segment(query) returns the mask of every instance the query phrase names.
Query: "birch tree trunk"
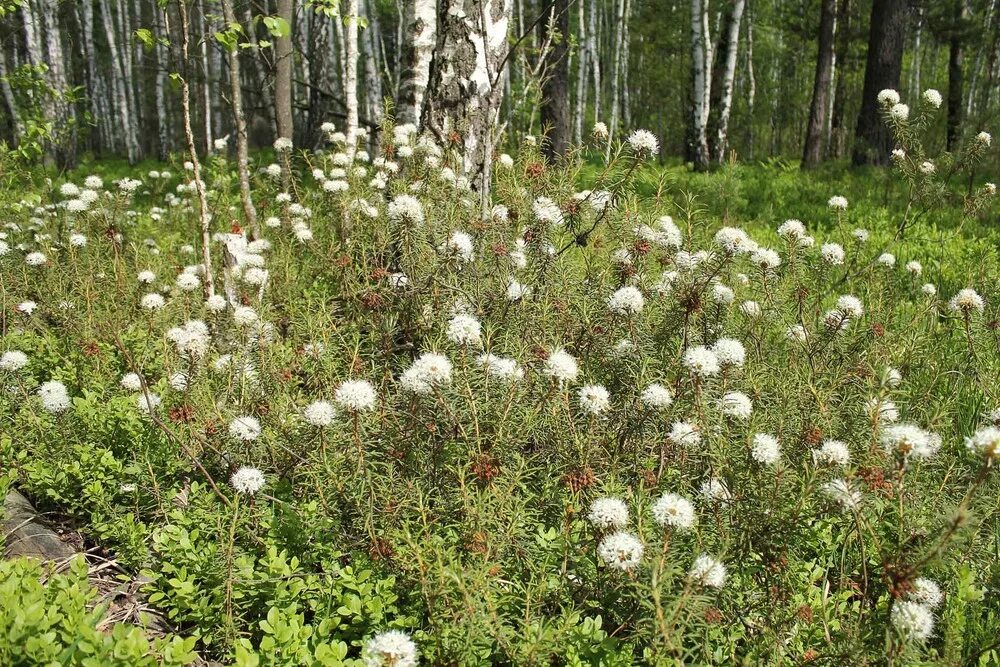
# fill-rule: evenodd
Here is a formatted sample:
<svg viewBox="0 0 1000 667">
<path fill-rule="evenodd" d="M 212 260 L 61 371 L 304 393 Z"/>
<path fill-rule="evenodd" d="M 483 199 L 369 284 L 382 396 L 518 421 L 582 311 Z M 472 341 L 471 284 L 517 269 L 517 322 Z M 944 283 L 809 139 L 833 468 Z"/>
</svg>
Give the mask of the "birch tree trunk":
<svg viewBox="0 0 1000 667">
<path fill-rule="evenodd" d="M 357 149 L 358 112 L 357 79 L 358 41 L 358 0 L 347 0 L 347 13 L 344 19 L 346 31 L 345 38 L 346 45 L 345 52 L 346 57 L 344 86 L 346 113 L 347 154 L 352 161 Z"/>
<path fill-rule="evenodd" d="M 801 169 L 809 169 L 818 166 L 824 154 L 823 138 L 831 86 L 834 52 L 834 29 L 836 17 L 836 0 L 822 0 L 816 67 L 810 112 L 801 165 Z"/>
<path fill-rule="evenodd" d="M 111 56 L 112 81 L 111 86 L 114 96 L 113 106 L 117 112 L 120 132 L 128 162 L 133 164 L 138 158 L 137 134 L 134 129 L 134 118 L 129 111 L 131 107 L 126 88 L 126 76 L 114 25 L 114 20 L 107 0 L 100 0 L 100 6 L 102 21 L 108 46 Z"/>
<path fill-rule="evenodd" d="M 6 106 L 10 115 L 12 128 L 14 132 L 12 146 L 17 147 L 19 139 L 24 133 L 24 127 L 21 120 L 17 104 L 10 85 L 7 79 L 8 74 L 6 58 L 6 53 L 0 49 L 0 86 Z"/>
<path fill-rule="evenodd" d="M 691 48 L 693 88 L 692 93 L 692 112 L 693 144 L 691 153 L 696 171 L 703 171 L 708 169 L 710 161 L 707 133 L 707 127 L 710 108 L 710 75 L 713 59 L 713 49 L 709 30 L 708 15 L 708 0 L 691 0 Z"/>
<path fill-rule="evenodd" d="M 609 132 L 605 153 L 605 159 L 609 157 L 613 140 L 617 138 L 619 108 L 621 95 L 620 84 L 622 46 L 624 41 L 623 31 L 624 27 L 625 0 L 615 0 L 615 6 L 617 13 L 616 31 L 614 42 L 610 87 L 611 105 Z"/>
<path fill-rule="evenodd" d="M 211 152 L 213 147 L 212 109 L 211 86 L 211 72 L 206 35 L 210 33 L 210 27 L 206 13 L 204 0 L 197 0 L 197 8 L 199 20 L 198 25 L 201 29 L 197 31 L 200 36 L 200 62 L 202 77 L 202 91 L 203 105 L 202 109 L 203 137 L 206 154 Z"/>
<path fill-rule="evenodd" d="M 243 109 L 240 62 L 238 44 L 231 48 L 227 49 L 228 53 L 231 102 L 234 120 L 237 155 L 237 164 L 241 201 L 246 222 L 255 238 L 261 237 L 255 207 L 252 200 L 250 185 L 247 126 Z M 231 25 L 237 23 L 231 0 L 221 0 L 224 18 L 227 24 Z"/>
<path fill-rule="evenodd" d="M 377 13 L 374 9 L 372 0 L 364 0 L 364 14 L 368 23 L 362 35 L 365 88 L 366 112 L 366 119 L 371 122 L 377 124 L 381 123 L 383 107 L 382 65 L 384 59 L 380 50 L 380 43 L 381 27 Z"/>
<path fill-rule="evenodd" d="M 461 171 L 480 192 L 482 206 L 486 208 L 489 198 L 489 182 L 491 170 L 493 135 L 504 88 L 502 67 L 508 51 L 507 36 L 513 0 L 441 0 L 437 45 L 431 68 L 428 92 L 422 121 L 444 147 L 461 144 Z"/>
<path fill-rule="evenodd" d="M 292 28 L 294 20 L 294 0 L 277 0 L 277 15 L 287 23 L 288 33 L 275 39 L 275 75 L 274 88 L 276 127 L 278 138 L 294 139 L 294 124 L 292 106 L 292 85 L 293 67 Z"/>
<path fill-rule="evenodd" d="M 166 102 L 167 73 L 169 64 L 168 49 L 162 40 L 167 40 L 167 35 L 162 10 L 154 4 L 154 18 L 153 25 L 154 33 L 157 39 L 155 48 L 156 62 L 157 60 L 154 87 L 155 104 L 157 112 L 157 123 L 158 153 L 161 160 L 165 160 L 168 156 L 172 147 L 169 120 L 169 114 Z"/>
<path fill-rule="evenodd" d="M 429 77 L 430 67 L 436 42 L 437 16 L 436 0 L 404 0 L 403 29 L 404 37 L 399 90 L 396 107 L 396 118 L 398 123 L 419 124 Z"/>
<path fill-rule="evenodd" d="M 747 46 L 747 72 L 748 84 L 747 99 L 749 120 L 748 125 L 748 159 L 754 160 L 755 137 L 754 130 L 754 114 L 756 91 L 756 79 L 754 67 L 753 50 L 754 45 L 753 32 L 753 13 L 748 6 L 747 11 L 747 30 L 746 34 Z"/>
<path fill-rule="evenodd" d="M 578 4 L 577 19 L 577 55 L 576 100 L 573 123 L 573 143 L 579 146 L 582 142 L 583 129 L 587 95 L 587 84 L 588 50 L 585 44 L 586 35 L 584 19 L 585 15 L 585 0 L 580 0 Z"/>
<path fill-rule="evenodd" d="M 847 77 L 850 72 L 848 54 L 850 44 L 851 22 L 851 0 L 839 0 L 837 21 L 839 34 L 836 39 L 837 60 L 841 64 L 836 76 L 833 107 L 831 118 L 831 142 L 828 148 L 829 158 L 836 159 L 843 157 L 846 152 L 847 131 L 846 118 Z"/>
<path fill-rule="evenodd" d="M 950 31 L 949 42 L 947 118 L 946 143 L 946 149 L 953 152 L 961 139 L 961 124 L 963 119 L 965 39 L 964 32 L 968 14 L 967 0 L 954 0 L 953 23 Z"/>
<path fill-rule="evenodd" d="M 56 0 L 41 0 L 42 25 L 45 39 L 45 49 L 48 65 L 48 73 L 51 85 L 55 91 L 53 109 L 55 113 L 54 119 L 60 134 L 54 147 L 56 160 L 60 167 L 67 167 L 75 164 L 76 144 L 75 111 L 65 97 L 69 89 L 62 45 L 62 32 L 58 20 Z"/>
<path fill-rule="evenodd" d="M 713 155 L 716 162 L 720 164 L 724 161 L 728 146 L 728 128 L 731 111 L 740 31 L 745 5 L 745 0 L 733 0 L 731 11 L 727 15 L 725 25 L 723 46 L 724 50 L 720 65 L 718 81 L 718 113 L 715 130 L 715 135 L 712 141 Z"/>
<path fill-rule="evenodd" d="M 214 285 L 211 256 L 210 217 L 204 183 L 201 178 L 201 168 L 192 127 L 190 110 L 189 55 L 190 27 L 185 0 L 181 0 L 178 4 L 182 33 L 181 50 L 184 75 L 181 79 L 182 114 L 188 154 L 193 166 L 193 177 L 199 203 L 203 269 L 203 285 L 206 298 L 214 295 Z"/>
<path fill-rule="evenodd" d="M 588 30 L 586 34 L 586 39 L 588 59 L 592 66 L 592 72 L 594 88 L 594 122 L 601 120 L 601 96 L 602 90 L 601 63 L 599 51 L 599 41 L 597 17 L 597 10 L 598 0 L 591 0 L 588 21 Z"/>
</svg>

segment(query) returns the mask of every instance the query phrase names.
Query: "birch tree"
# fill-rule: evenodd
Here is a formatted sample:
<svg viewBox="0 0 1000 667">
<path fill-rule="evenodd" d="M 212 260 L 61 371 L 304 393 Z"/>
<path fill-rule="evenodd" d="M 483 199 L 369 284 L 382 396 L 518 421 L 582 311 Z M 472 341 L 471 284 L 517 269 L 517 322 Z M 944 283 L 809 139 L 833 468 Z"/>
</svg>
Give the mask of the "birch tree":
<svg viewBox="0 0 1000 667">
<path fill-rule="evenodd" d="M 745 6 L 745 0 L 733 0 L 731 8 L 726 15 L 722 39 L 723 52 L 718 59 L 718 72 L 712 84 L 713 90 L 709 92 L 713 107 L 717 107 L 717 116 L 714 135 L 711 140 L 711 146 L 715 162 L 722 163 L 728 150 L 728 129 L 731 112 L 741 24 Z"/>
<path fill-rule="evenodd" d="M 345 40 L 346 45 L 345 52 L 346 57 L 344 86 L 345 92 L 346 122 L 347 150 L 348 156 L 353 160 L 357 147 L 358 116 L 357 75 L 358 47 L 358 0 L 347 0 L 347 14 L 344 21 L 346 29 Z"/>
<path fill-rule="evenodd" d="M 237 164 L 241 201 L 246 222 L 255 237 L 260 236 L 256 210 L 252 200 L 250 185 L 247 126 L 243 108 L 240 60 L 239 59 L 239 41 L 242 30 L 237 21 L 232 5 L 232 0 L 221 0 L 224 18 L 229 28 L 226 32 L 220 34 L 219 40 L 226 49 L 228 56 L 231 100 L 235 130 L 237 157 Z"/>
<path fill-rule="evenodd" d="M 460 145 L 460 170 L 480 192 L 482 206 L 488 201 L 494 133 L 503 90 L 502 67 L 507 55 L 507 35 L 513 0 L 441 0 L 437 44 L 432 64 L 427 98 L 422 121 L 443 146 Z"/>
<path fill-rule="evenodd" d="M 436 0 L 405 0 L 401 23 L 402 27 L 402 50 L 400 82 L 396 106 L 396 119 L 398 123 L 419 123 L 429 78 L 431 62 L 436 42 L 437 16 Z"/>
<path fill-rule="evenodd" d="M 577 19 L 577 62 L 576 85 L 576 100 L 573 117 L 573 143 L 579 145 L 582 141 L 586 107 L 588 79 L 587 75 L 589 51 L 585 44 L 586 34 L 584 21 L 585 15 L 585 0 L 580 0 L 578 4 Z"/>
<path fill-rule="evenodd" d="M 708 0 L 691 0 L 691 49 L 692 71 L 692 127 L 693 131 L 691 153 L 695 168 L 700 171 L 708 169 L 710 161 L 707 130 L 710 108 L 710 74 L 713 62 L 713 49 L 709 26 Z"/>
</svg>

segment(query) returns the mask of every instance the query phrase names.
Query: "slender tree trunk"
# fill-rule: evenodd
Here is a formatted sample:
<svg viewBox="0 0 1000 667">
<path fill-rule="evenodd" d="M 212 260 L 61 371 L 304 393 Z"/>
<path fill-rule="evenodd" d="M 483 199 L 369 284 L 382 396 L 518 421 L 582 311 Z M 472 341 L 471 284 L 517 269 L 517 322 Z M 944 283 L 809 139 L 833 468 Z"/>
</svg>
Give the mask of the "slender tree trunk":
<svg viewBox="0 0 1000 667">
<path fill-rule="evenodd" d="M 443 146 L 453 146 L 457 138 L 461 144 L 461 170 L 479 191 L 483 208 L 488 205 L 493 137 L 504 87 L 502 66 L 508 51 L 507 35 L 513 0 L 441 0 L 437 45 L 431 67 L 430 80 L 423 118 L 424 124 Z"/>
<path fill-rule="evenodd" d="M 243 24 L 246 28 L 248 39 L 251 45 L 251 52 L 253 56 L 251 61 L 253 65 L 252 70 L 253 80 L 257 90 L 262 92 L 271 88 L 267 77 L 268 68 L 265 67 L 264 58 L 260 48 L 256 30 L 253 20 L 253 14 L 252 7 L 248 4 L 244 7 Z M 262 103 L 261 109 L 265 116 L 272 132 L 277 134 L 277 127 L 274 104 Z"/>
<path fill-rule="evenodd" d="M 691 152 L 696 170 L 703 171 L 709 168 L 710 158 L 707 134 L 707 127 L 710 109 L 710 77 L 713 61 L 713 48 L 709 30 L 708 9 L 708 0 L 691 0 L 691 31 L 692 83 L 692 147 Z"/>
<path fill-rule="evenodd" d="M 245 220 L 255 238 L 260 238 L 260 233 L 256 210 L 252 200 L 250 185 L 247 126 L 243 109 L 239 47 L 228 49 L 230 90 L 235 130 L 238 174 L 241 199 Z M 228 25 L 237 23 L 231 0 L 221 0 L 224 18 Z"/>
<path fill-rule="evenodd" d="M 586 36 L 586 42 L 589 62 L 591 63 L 594 89 L 594 121 L 600 121 L 602 117 L 601 101 L 602 93 L 601 59 L 599 52 L 599 38 L 597 17 L 598 7 L 598 0 L 591 0 L 588 21 L 589 27 Z"/>
<path fill-rule="evenodd" d="M 748 89 L 747 94 L 748 114 L 749 120 L 747 124 L 748 128 L 748 159 L 754 160 L 755 137 L 754 132 L 754 111 L 756 91 L 756 78 L 754 69 L 753 50 L 754 43 L 753 34 L 753 14 L 748 5 L 747 12 L 747 69 Z"/>
<path fill-rule="evenodd" d="M 11 146 L 17 147 L 20 138 L 24 132 L 24 127 L 20 117 L 19 110 L 12 89 L 7 78 L 8 74 L 6 53 L 0 48 L 0 87 L 11 121 L 11 128 L 13 132 Z"/>
<path fill-rule="evenodd" d="M 294 139 L 294 125 L 292 105 L 293 47 L 292 27 L 294 20 L 294 0 L 277 0 L 277 15 L 286 21 L 288 26 L 288 34 L 275 39 L 275 79 L 274 83 L 275 113 L 278 137 L 283 138 Z"/>
<path fill-rule="evenodd" d="M 56 92 L 54 105 L 56 128 L 59 133 L 54 149 L 57 162 L 63 168 L 71 166 L 75 163 L 76 153 L 76 139 L 75 110 L 66 98 L 69 88 L 65 61 L 62 45 L 62 33 L 58 19 L 56 0 L 41 0 L 41 12 L 45 41 L 45 49 L 48 65 L 48 73 L 52 87 Z"/>
<path fill-rule="evenodd" d="M 373 6 L 372 0 L 364 0 L 364 13 L 367 20 L 367 25 L 362 35 L 365 88 L 366 112 L 366 120 L 376 124 L 381 123 L 383 107 L 382 55 L 380 49 L 380 40 L 381 28 L 377 12 Z"/>
<path fill-rule="evenodd" d="M 836 76 L 836 83 L 834 93 L 834 101 L 831 116 L 831 143 L 828 147 L 829 158 L 836 159 L 843 158 L 846 153 L 846 146 L 848 129 L 846 123 L 847 77 L 854 71 L 850 67 L 849 52 L 852 26 L 851 21 L 851 0 L 839 0 L 837 21 L 838 25 L 838 33 L 836 39 L 837 61 L 841 64 Z"/>
<path fill-rule="evenodd" d="M 924 15 L 923 8 L 918 5 L 915 9 L 915 23 L 914 38 L 910 68 L 910 74 L 908 90 L 911 95 L 919 94 L 921 81 L 922 41 L 922 36 L 924 24 Z"/>
<path fill-rule="evenodd" d="M 833 68 L 836 9 L 836 0 L 822 0 L 817 59 L 811 105 L 801 166 L 804 170 L 818 166 L 824 154 L 823 137 L 825 131 Z"/>
<path fill-rule="evenodd" d="M 961 125 L 963 118 L 964 86 L 964 32 L 968 11 L 966 0 L 954 0 L 953 23 L 950 31 L 949 42 L 947 119 L 946 146 L 947 151 L 955 151 L 961 139 Z"/>
<path fill-rule="evenodd" d="M 182 34 L 181 49 L 184 75 L 181 79 L 182 111 L 188 154 L 193 166 L 193 177 L 199 203 L 202 252 L 202 257 L 204 272 L 203 279 L 204 293 L 206 298 L 214 295 L 214 285 L 211 256 L 211 248 L 210 219 L 204 183 L 201 178 L 201 168 L 191 121 L 189 73 L 190 69 L 189 54 L 190 28 L 186 5 L 183 1 L 178 3 Z"/>
<path fill-rule="evenodd" d="M 587 92 L 587 84 L 588 50 L 585 45 L 585 0 L 579 0 L 577 15 L 577 66 L 576 99 L 574 118 L 573 143 L 577 145 L 581 144 L 583 135 L 583 127 L 585 119 Z"/>
<path fill-rule="evenodd" d="M 551 159 L 565 154 L 569 149 L 571 132 L 569 108 L 570 101 L 569 78 L 569 0 L 554 0 L 550 17 L 546 23 L 547 41 L 553 45 L 547 56 L 550 60 L 548 64 L 542 86 L 542 95 L 541 120 L 543 128 L 549 128 L 548 140 L 544 147 L 547 154 Z"/>
<path fill-rule="evenodd" d="M 105 30 L 105 35 L 111 56 L 111 64 L 112 74 L 111 86 L 114 96 L 113 106 L 117 111 L 119 126 L 119 131 L 122 137 L 127 159 L 131 163 L 135 163 L 138 158 L 137 134 L 134 129 L 134 118 L 130 112 L 131 105 L 127 91 L 126 74 L 116 34 L 114 18 L 107 0 L 100 0 L 101 20 Z"/>
<path fill-rule="evenodd" d="M 617 12 L 616 32 L 614 42 L 610 87 L 611 105 L 609 132 L 605 153 L 606 159 L 610 154 L 612 141 L 617 138 L 618 130 L 620 101 L 621 97 L 620 85 L 621 77 L 621 62 L 624 39 L 623 33 L 624 29 L 625 0 L 614 0 L 613 6 Z"/>
<path fill-rule="evenodd" d="M 869 41 L 861 108 L 855 133 L 856 139 L 853 156 L 854 164 L 875 164 L 884 165 L 888 163 L 891 137 L 888 129 L 882 120 L 876 97 L 881 89 L 898 89 L 899 85 L 909 0 L 874 0 L 871 16 Z"/>
<path fill-rule="evenodd" d="M 345 95 L 346 117 L 347 152 L 352 159 L 357 149 L 358 111 L 357 81 L 358 41 L 358 0 L 347 0 L 347 14 L 344 21 L 346 30 L 346 54 L 344 91 Z"/>
<path fill-rule="evenodd" d="M 728 128 L 731 111 L 740 31 L 746 0 L 732 0 L 732 6 L 726 17 L 720 37 L 724 51 L 719 54 L 716 68 L 718 76 L 713 77 L 711 96 L 711 108 L 717 108 L 717 117 L 713 134 L 710 144 L 714 161 L 720 164 L 724 161 L 728 146 Z"/>
<path fill-rule="evenodd" d="M 154 20 L 153 25 L 154 33 L 157 39 L 155 48 L 156 60 L 156 66 L 154 92 L 157 115 L 158 154 L 161 160 L 166 160 L 172 148 L 169 119 L 169 114 L 166 97 L 167 79 L 169 65 L 168 48 L 160 41 L 168 39 L 164 21 L 163 12 L 158 5 L 154 4 Z"/>
<path fill-rule="evenodd" d="M 631 35 L 630 30 L 631 0 L 624 0 L 622 54 L 620 66 L 621 88 L 621 116 L 623 127 L 628 128 L 631 124 L 631 98 L 630 79 Z"/>
<path fill-rule="evenodd" d="M 403 19 L 403 46 L 400 81 L 396 112 L 397 122 L 419 124 L 436 40 L 437 18 L 436 0 L 405 0 Z"/>
</svg>

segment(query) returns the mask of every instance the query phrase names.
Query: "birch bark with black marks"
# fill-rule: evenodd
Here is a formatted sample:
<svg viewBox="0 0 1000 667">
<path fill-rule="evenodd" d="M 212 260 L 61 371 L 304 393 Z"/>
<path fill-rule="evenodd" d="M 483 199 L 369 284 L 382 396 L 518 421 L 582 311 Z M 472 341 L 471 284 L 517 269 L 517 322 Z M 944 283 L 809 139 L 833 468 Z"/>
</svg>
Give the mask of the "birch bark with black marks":
<svg viewBox="0 0 1000 667">
<path fill-rule="evenodd" d="M 513 0 L 441 0 L 437 45 L 433 59 L 422 124 L 433 133 L 445 148 L 458 146 L 460 154 L 458 167 L 480 193 L 481 203 L 484 207 L 489 198 L 489 182 L 493 137 L 504 87 L 502 66 L 508 51 L 507 35 Z"/>
<path fill-rule="evenodd" d="M 609 159 L 613 140 L 617 139 L 621 93 L 620 89 L 622 52 L 624 39 L 624 19 L 627 0 L 615 0 L 614 6 L 617 18 L 612 59 L 612 68 L 610 86 L 611 106 L 608 138 L 605 150 L 605 159 Z"/>
<path fill-rule="evenodd" d="M 710 107 L 716 109 L 717 114 L 714 131 L 710 144 L 714 161 L 720 164 L 724 161 L 728 148 L 728 130 L 731 113 L 740 32 L 746 1 L 742 0 L 733 0 L 730 10 L 725 16 L 722 32 L 722 51 L 719 55 L 717 66 L 717 74 L 712 84 L 713 89 L 710 93 Z"/>
<path fill-rule="evenodd" d="M 419 124 L 429 79 L 430 67 L 436 42 L 437 16 L 436 0 L 406 0 L 402 17 L 403 35 L 400 82 L 396 108 L 396 121 L 401 124 L 406 123 Z"/>
<path fill-rule="evenodd" d="M 358 0 L 347 0 L 347 13 L 344 18 L 345 32 L 345 52 L 346 56 L 344 90 L 345 96 L 346 118 L 347 154 L 352 161 L 357 149 L 358 114 L 357 77 L 358 51 L 358 12 L 359 4 Z"/>
<path fill-rule="evenodd" d="M 573 144 L 578 145 L 582 144 L 583 128 L 586 111 L 587 89 L 588 79 L 587 75 L 588 63 L 588 50 L 585 44 L 586 34 L 584 19 L 585 15 L 585 0 L 579 0 L 577 15 L 577 53 L 576 96 L 573 118 Z"/>
<path fill-rule="evenodd" d="M 696 170 L 703 171 L 709 169 L 710 159 L 707 130 L 710 108 L 710 77 L 713 61 L 713 47 L 709 29 L 708 8 L 708 0 L 691 0 L 691 51 L 692 73 L 692 144 L 690 153 Z"/>
</svg>

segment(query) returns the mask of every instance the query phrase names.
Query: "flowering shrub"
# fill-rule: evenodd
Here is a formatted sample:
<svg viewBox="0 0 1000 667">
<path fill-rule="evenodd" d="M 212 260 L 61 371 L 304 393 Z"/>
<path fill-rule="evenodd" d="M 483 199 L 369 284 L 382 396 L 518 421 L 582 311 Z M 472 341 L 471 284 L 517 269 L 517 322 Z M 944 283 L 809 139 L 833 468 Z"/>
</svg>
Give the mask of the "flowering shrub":
<svg viewBox="0 0 1000 667">
<path fill-rule="evenodd" d="M 220 152 L 203 171 L 214 216 L 210 266 L 197 247 L 195 188 L 184 168 L 106 184 L 96 176 L 8 206 L 0 256 L 5 309 L 0 416 L 13 435 L 0 450 L 16 484 L 146 575 L 148 600 L 201 655 L 245 665 L 586 664 L 742 663 L 978 661 L 995 659 L 997 479 L 991 468 L 1000 454 L 995 253 L 976 266 L 948 267 L 964 289 L 939 290 L 916 241 L 877 248 L 868 234 L 893 235 L 896 219 L 860 219 L 847 197 L 832 191 L 823 217 L 745 226 L 710 216 L 696 198 L 642 190 L 657 137 L 636 131 L 577 192 L 572 169 L 546 164 L 535 145 L 496 160 L 491 200 L 482 207 L 477 184 L 456 174 L 457 156 L 407 128 L 386 128 L 376 155 L 344 153 L 343 136 L 330 131 L 330 151 L 302 151 L 281 139 L 278 164 L 261 168 L 253 181 L 261 231 L 233 223 L 238 201 L 229 161 Z M 896 99 L 887 112 L 903 138 L 915 116 Z M 927 158 L 910 142 L 906 160 Z M 972 217 L 991 204 L 978 194 Z M 906 178 L 931 177 L 917 165 Z M 283 190 L 283 168 L 295 175 Z"/>
</svg>

